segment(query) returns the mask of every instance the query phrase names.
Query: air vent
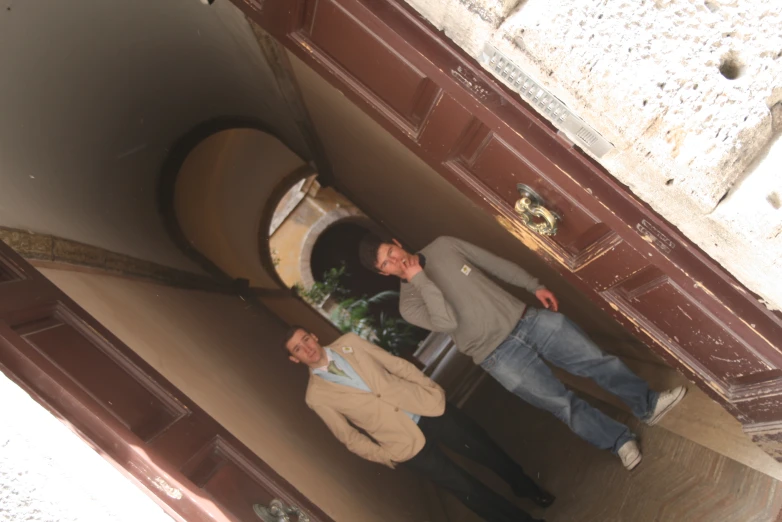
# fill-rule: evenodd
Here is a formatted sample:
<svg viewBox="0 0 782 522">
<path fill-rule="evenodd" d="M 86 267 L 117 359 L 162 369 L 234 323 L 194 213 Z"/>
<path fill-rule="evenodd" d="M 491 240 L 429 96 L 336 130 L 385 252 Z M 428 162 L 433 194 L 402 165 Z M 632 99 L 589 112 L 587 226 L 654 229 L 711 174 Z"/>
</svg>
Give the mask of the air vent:
<svg viewBox="0 0 782 522">
<path fill-rule="evenodd" d="M 581 141 L 590 146 L 594 144 L 600 139 L 598 135 L 586 128 L 583 127 L 577 131 L 576 135 Z"/>
<path fill-rule="evenodd" d="M 566 105 L 531 78 L 514 63 L 492 45 L 486 43 L 481 60 L 484 66 L 509 87 L 520 94 L 522 98 L 535 108 L 544 116 L 551 121 L 573 141 L 599 158 L 612 149 L 613 145 L 569 109 Z"/>
</svg>

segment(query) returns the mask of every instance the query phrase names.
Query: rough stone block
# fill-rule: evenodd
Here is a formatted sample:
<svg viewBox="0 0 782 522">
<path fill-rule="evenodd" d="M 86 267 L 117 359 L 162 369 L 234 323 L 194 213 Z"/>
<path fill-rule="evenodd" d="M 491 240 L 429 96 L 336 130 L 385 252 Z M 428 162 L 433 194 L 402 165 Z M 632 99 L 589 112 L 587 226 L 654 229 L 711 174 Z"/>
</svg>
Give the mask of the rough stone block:
<svg viewBox="0 0 782 522">
<path fill-rule="evenodd" d="M 71 264 L 95 267 L 103 267 L 105 264 L 106 251 L 92 246 L 68 240 L 58 238 L 54 238 L 53 251 L 53 260 Z"/>
<path fill-rule="evenodd" d="M 10 228 L 0 227 L 0 239 L 9 246 L 21 255 L 25 257 L 34 259 L 51 260 L 53 256 L 53 239 L 50 235 L 37 234 Z"/>
<path fill-rule="evenodd" d="M 557 96 L 616 147 L 598 160 L 616 177 L 766 301 L 773 308 L 782 308 L 782 241 L 780 237 L 780 162 L 769 160 L 779 140 L 782 84 L 782 2 L 723 0 L 610 0 L 599 2 L 528 0 L 506 4 L 499 2 L 407 0 L 413 6 L 472 56 L 479 59 L 485 43 L 491 43 Z"/>
</svg>

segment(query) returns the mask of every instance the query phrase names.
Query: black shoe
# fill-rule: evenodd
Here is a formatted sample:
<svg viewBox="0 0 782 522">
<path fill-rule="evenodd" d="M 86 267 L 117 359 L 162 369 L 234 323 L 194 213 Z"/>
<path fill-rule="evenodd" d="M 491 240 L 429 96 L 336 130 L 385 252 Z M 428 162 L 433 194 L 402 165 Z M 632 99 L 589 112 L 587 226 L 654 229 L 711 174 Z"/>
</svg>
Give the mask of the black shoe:
<svg viewBox="0 0 782 522">
<path fill-rule="evenodd" d="M 539 487 L 536 492 L 529 496 L 537 506 L 545 508 L 551 506 L 555 500 L 556 497 L 544 490 Z"/>
<path fill-rule="evenodd" d="M 556 497 L 534 484 L 523 487 L 512 487 L 514 494 L 518 497 L 531 499 L 537 506 L 545 508 L 553 504 Z"/>
</svg>

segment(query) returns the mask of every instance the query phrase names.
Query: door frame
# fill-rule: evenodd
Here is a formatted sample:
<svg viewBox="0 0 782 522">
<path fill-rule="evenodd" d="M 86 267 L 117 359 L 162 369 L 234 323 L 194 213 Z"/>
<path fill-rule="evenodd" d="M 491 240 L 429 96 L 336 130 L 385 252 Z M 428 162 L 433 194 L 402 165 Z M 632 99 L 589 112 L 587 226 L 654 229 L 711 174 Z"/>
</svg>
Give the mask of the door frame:
<svg viewBox="0 0 782 522">
<path fill-rule="evenodd" d="M 701 250 L 570 141 L 560 136 L 550 123 L 401 0 L 292 0 L 285 2 L 266 2 L 259 0 L 232 0 L 246 15 L 344 95 L 481 208 L 495 216 L 510 233 L 535 252 L 573 286 L 675 368 L 682 372 L 741 422 L 745 431 L 767 452 L 782 462 L 782 315 L 768 310 L 759 299 Z M 468 170 L 455 168 L 450 143 L 429 141 L 433 115 L 438 105 L 448 103 L 454 110 L 466 113 L 463 126 L 476 123 L 510 143 L 526 157 L 556 158 L 555 169 L 547 173 L 564 191 L 573 194 L 576 203 L 617 232 L 607 242 L 586 249 L 576 262 L 583 266 L 621 243 L 638 252 L 665 276 L 667 287 L 680 292 L 715 325 L 725 326 L 730 335 L 769 370 L 748 377 L 721 382 L 670 335 L 639 315 L 628 303 L 648 288 L 660 288 L 660 280 L 632 281 L 641 285 L 629 292 L 622 288 L 598 293 L 575 273 L 573 262 L 539 236 L 518 225 L 518 216 L 493 192 L 477 182 Z M 344 65 L 312 38 L 312 30 L 319 30 L 322 43 L 327 27 L 316 28 L 316 14 L 329 10 L 330 20 L 341 19 L 354 30 L 371 36 L 369 40 L 403 69 L 422 78 L 412 112 L 401 114 L 392 100 L 353 74 L 352 65 Z M 723 375 L 732 370 L 716 359 L 713 363 Z M 378 79 L 383 72 L 382 65 L 373 71 Z"/>
<path fill-rule="evenodd" d="M 231 480 L 238 487 L 258 492 L 257 503 L 267 504 L 273 497 L 303 509 L 314 522 L 334 522 L 331 518 L 134 352 L 12 249 L 0 241 L 0 370 L 147 493 L 174 519 L 189 522 L 244 522 L 253 505 L 244 502 L 239 510 L 223 502 L 210 491 L 210 485 L 225 468 L 235 470 Z M 160 406 L 157 410 L 142 406 L 120 409 L 106 398 L 116 383 L 88 378 L 95 368 L 107 369 Z M 49 330 L 45 343 L 36 341 L 35 334 Z M 78 369 L 68 362 L 78 359 Z M 150 425 L 156 426 L 153 432 L 144 428 Z"/>
</svg>

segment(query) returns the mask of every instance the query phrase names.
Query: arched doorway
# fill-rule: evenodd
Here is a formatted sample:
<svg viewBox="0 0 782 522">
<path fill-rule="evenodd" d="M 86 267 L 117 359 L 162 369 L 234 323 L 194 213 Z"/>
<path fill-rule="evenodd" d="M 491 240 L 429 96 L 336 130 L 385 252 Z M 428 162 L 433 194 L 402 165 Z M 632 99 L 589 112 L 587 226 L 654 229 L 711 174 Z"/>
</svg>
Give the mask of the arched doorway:
<svg viewBox="0 0 782 522">
<path fill-rule="evenodd" d="M 358 257 L 358 245 L 363 236 L 369 232 L 384 233 L 382 229 L 343 195 L 329 187 L 321 187 L 316 178 L 312 177 L 296 181 L 281 198 L 271 219 L 269 243 L 269 252 L 280 279 L 341 331 L 357 333 L 393 353 L 411 357 L 421 341 L 426 338 L 429 332 L 403 321 L 399 312 L 399 294 L 397 281 L 369 271 L 360 264 Z"/>
<path fill-rule="evenodd" d="M 310 259 L 310 266 L 317 284 L 329 284 L 328 279 L 338 275 L 335 304 L 328 309 L 332 321 L 343 331 L 353 331 L 366 336 L 385 349 L 393 353 L 411 356 L 420 342 L 424 340 L 429 332 L 409 324 L 403 320 L 399 311 L 399 289 L 397 280 L 372 272 L 361 265 L 358 256 L 358 247 L 361 240 L 370 230 L 363 221 L 344 220 L 334 224 L 317 237 Z"/>
<path fill-rule="evenodd" d="M 364 294 L 373 295 L 386 291 L 397 291 L 399 286 L 396 280 L 372 272 L 363 267 L 360 262 L 357 254 L 360 241 L 370 230 L 360 221 L 345 220 L 338 222 L 327 229 L 317 237 L 310 259 L 310 265 L 315 281 L 323 282 L 323 274 L 329 270 L 342 265 L 346 266 L 343 281 L 343 287 L 351 295 L 358 296 Z"/>
</svg>

